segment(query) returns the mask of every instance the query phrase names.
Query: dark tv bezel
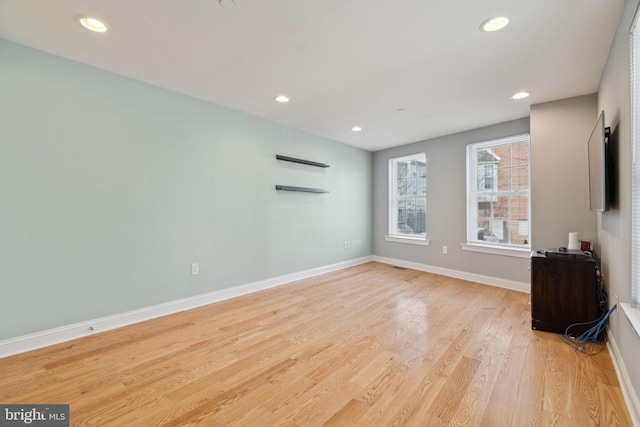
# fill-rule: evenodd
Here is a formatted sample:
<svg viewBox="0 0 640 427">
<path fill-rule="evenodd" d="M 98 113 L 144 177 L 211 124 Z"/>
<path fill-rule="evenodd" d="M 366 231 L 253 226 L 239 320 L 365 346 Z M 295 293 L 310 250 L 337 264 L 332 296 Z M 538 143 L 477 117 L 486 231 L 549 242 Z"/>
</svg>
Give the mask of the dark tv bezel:
<svg viewBox="0 0 640 427">
<path fill-rule="evenodd" d="M 607 146 L 608 128 L 605 127 L 605 123 L 604 110 L 599 115 L 599 117 L 588 141 L 589 190 L 590 206 L 590 211 L 605 212 L 609 209 L 608 201 L 607 180 Z"/>
</svg>

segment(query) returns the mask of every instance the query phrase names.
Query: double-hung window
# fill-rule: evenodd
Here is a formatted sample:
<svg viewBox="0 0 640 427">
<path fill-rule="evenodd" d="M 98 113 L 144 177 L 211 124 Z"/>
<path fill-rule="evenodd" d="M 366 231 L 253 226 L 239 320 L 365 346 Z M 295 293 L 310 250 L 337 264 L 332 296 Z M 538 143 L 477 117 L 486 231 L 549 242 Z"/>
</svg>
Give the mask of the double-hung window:
<svg viewBox="0 0 640 427">
<path fill-rule="evenodd" d="M 426 237 L 426 154 L 420 153 L 413 155 L 390 159 L 389 164 L 389 227 L 387 240 L 398 241 L 403 241 L 411 243 L 428 244 Z"/>
<path fill-rule="evenodd" d="M 530 248 L 530 189 L 529 170 L 530 146 L 528 133 L 509 137 L 475 143 L 467 144 L 467 244 L 489 245 L 499 247 Z"/>
</svg>

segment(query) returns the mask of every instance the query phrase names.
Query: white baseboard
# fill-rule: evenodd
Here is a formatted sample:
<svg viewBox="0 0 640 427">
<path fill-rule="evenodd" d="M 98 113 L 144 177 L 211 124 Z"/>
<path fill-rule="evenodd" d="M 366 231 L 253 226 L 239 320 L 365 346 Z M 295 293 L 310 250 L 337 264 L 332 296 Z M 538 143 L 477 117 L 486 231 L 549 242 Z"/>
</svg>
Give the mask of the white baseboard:
<svg viewBox="0 0 640 427">
<path fill-rule="evenodd" d="M 530 293 L 530 284 L 528 283 L 509 280 L 467 272 L 455 270 L 418 263 L 390 258 L 377 256 L 373 256 L 372 259 L 374 261 L 392 265 L 446 276 L 475 282 L 522 292 L 526 293 Z"/>
<path fill-rule="evenodd" d="M 443 275 L 524 292 L 530 292 L 529 284 L 422 264 L 378 256 L 369 256 L 334 264 L 251 283 L 169 302 L 123 313 L 73 324 L 18 337 L 0 341 L 0 358 L 22 353 L 97 333 L 106 331 L 167 315 L 236 297 L 288 283 L 372 261 Z"/>
<path fill-rule="evenodd" d="M 0 358 L 2 358 L 94 334 L 194 308 L 248 294 L 303 279 L 365 263 L 371 261 L 373 257 L 365 257 L 334 264 L 251 283 L 169 302 L 119 314 L 100 318 L 0 341 Z"/>
<path fill-rule="evenodd" d="M 619 349 L 613 337 L 613 334 L 608 334 L 607 345 L 621 387 L 622 393 L 634 427 L 640 427 L 640 400 L 636 394 L 627 372 L 625 366 L 622 362 Z"/>
</svg>

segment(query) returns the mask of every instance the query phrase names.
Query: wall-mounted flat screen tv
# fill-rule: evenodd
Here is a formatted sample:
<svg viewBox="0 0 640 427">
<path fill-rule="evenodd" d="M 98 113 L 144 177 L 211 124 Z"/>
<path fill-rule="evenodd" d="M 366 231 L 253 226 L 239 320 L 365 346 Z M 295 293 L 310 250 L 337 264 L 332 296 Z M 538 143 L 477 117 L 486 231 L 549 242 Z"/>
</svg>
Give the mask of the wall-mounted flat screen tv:
<svg viewBox="0 0 640 427">
<path fill-rule="evenodd" d="M 605 127 L 604 111 L 602 111 L 592 132 L 588 142 L 589 183 L 590 207 L 591 211 L 605 212 L 608 208 L 607 181 L 607 140 L 610 129 Z"/>
</svg>

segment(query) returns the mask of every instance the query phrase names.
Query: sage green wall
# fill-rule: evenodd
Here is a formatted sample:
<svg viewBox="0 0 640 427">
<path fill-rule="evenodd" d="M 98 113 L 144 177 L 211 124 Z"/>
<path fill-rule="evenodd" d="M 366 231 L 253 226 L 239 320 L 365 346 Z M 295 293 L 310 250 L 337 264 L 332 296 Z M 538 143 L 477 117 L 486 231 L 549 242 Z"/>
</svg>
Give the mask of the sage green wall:
<svg viewBox="0 0 640 427">
<path fill-rule="evenodd" d="M 0 40 L 0 281 L 0 340 L 243 284 L 371 255 L 372 153 L 281 126 L 260 119 L 8 42 Z M 290 164 L 275 160 L 276 153 L 329 163 L 328 169 Z M 275 192 L 275 184 L 329 188 L 329 194 Z M 192 276 L 189 268 L 194 261 L 200 263 L 200 275 Z M 344 241 L 351 241 L 350 249 L 344 249 Z"/>
</svg>

